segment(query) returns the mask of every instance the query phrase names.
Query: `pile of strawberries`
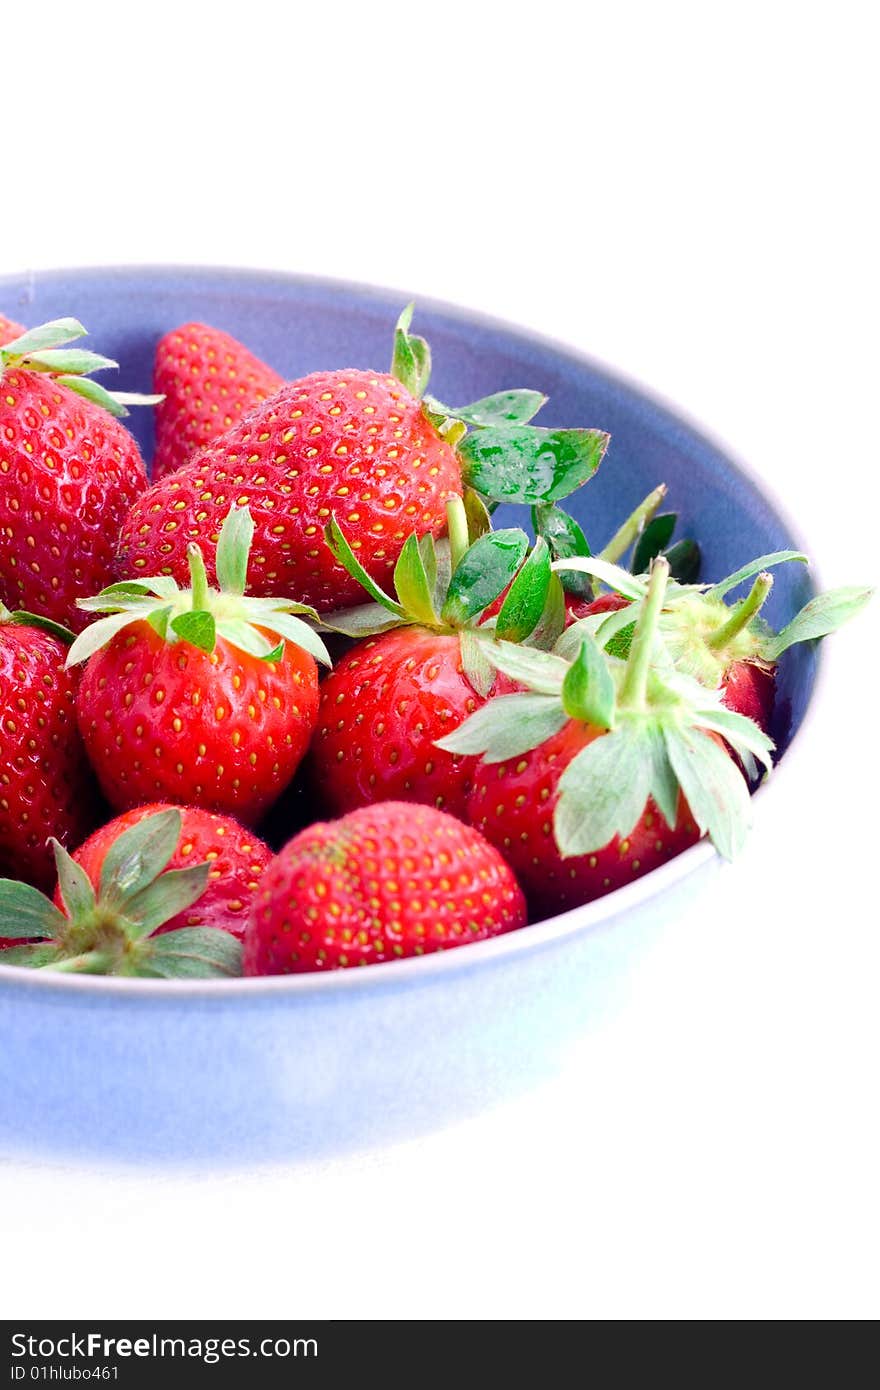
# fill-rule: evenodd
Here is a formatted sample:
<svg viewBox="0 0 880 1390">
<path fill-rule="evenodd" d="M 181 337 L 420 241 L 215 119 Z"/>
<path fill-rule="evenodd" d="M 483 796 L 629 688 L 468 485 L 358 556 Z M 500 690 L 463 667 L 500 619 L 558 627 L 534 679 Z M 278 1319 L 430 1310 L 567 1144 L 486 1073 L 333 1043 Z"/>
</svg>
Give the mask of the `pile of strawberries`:
<svg viewBox="0 0 880 1390">
<path fill-rule="evenodd" d="M 610 441 L 599 429 L 543 429 L 531 423 L 545 398 L 533 389 L 507 390 L 460 408 L 427 396 L 431 354 L 405 309 L 395 330 L 391 371 L 327 370 L 288 383 L 225 332 L 187 323 L 158 343 L 153 397 L 119 397 L 89 375 L 116 364 L 78 346 L 84 328 L 69 318 L 28 330 L 0 317 L 0 874 L 0 964 L 58 971 L 173 978 L 315 971 L 395 960 L 485 939 L 616 890 L 708 834 L 725 857 L 736 853 L 749 821 L 749 789 L 769 766 L 776 663 L 790 644 L 823 636 L 867 602 L 868 590 L 853 588 L 818 596 L 779 634 L 760 617 L 775 564 L 806 558 L 790 551 L 762 557 L 719 583 L 700 584 L 697 543 L 672 540 L 676 517 L 661 511 L 661 485 L 598 553 L 560 502 L 591 479 Z M 156 408 L 157 442 L 150 483 L 135 440 L 120 421 L 132 403 Z M 500 502 L 522 506 L 529 528 L 492 526 Z"/>
</svg>

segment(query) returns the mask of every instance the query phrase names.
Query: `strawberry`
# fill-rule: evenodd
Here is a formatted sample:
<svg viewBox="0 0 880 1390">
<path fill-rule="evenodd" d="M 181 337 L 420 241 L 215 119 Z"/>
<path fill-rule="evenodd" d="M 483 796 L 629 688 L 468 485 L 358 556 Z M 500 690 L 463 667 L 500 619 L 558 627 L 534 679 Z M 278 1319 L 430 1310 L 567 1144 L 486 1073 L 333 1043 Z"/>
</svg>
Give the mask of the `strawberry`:
<svg viewBox="0 0 880 1390">
<path fill-rule="evenodd" d="M 23 326 L 8 318 L 0 313 L 0 346 L 3 346 L 22 336 L 26 331 Z"/>
<path fill-rule="evenodd" d="M 527 561 L 528 537 L 516 528 L 482 534 L 470 545 L 464 505 L 457 498 L 447 506 L 451 541 L 435 547 L 432 537 L 408 539 L 395 570 L 395 598 L 390 597 L 367 577 L 336 521 L 328 527 L 327 542 L 334 554 L 371 594 L 375 602 L 327 617 L 326 625 L 348 635 L 377 634 L 357 643 L 323 682 L 316 734 L 310 754 L 310 780 L 328 813 L 336 815 L 385 799 L 430 803 L 464 819 L 474 761 L 438 749 L 435 742 L 483 704 L 496 684 L 495 672 L 480 659 L 475 637 L 486 610 L 493 608 L 502 589 L 508 594 L 494 619 L 493 630 L 512 640 L 524 640 L 542 626 L 550 643 L 562 630 L 562 589 L 552 577 L 548 547 L 541 540 Z"/>
<path fill-rule="evenodd" d="M 167 868 L 173 870 L 185 869 L 194 864 L 209 863 L 206 887 L 197 901 L 155 929 L 156 935 L 186 927 L 209 927 L 222 929 L 242 940 L 251 905 L 264 872 L 273 856 L 268 846 L 232 818 L 190 806 L 174 807 L 162 804 L 154 804 L 129 811 L 97 830 L 71 857 L 83 870 L 96 891 L 100 888 L 101 872 L 108 853 L 124 832 L 147 818 L 167 811 L 178 811 L 181 823 L 180 834 Z M 60 886 L 55 891 L 55 905 L 64 911 L 65 906 Z"/>
<path fill-rule="evenodd" d="M 0 879 L 0 928 L 17 942 L 0 952 L 0 966 L 14 965 L 59 972 L 167 978 L 222 977 L 241 974 L 241 915 L 240 898 L 245 851 L 240 828 L 228 821 L 204 826 L 196 814 L 170 807 L 115 821 L 83 850 L 85 868 L 53 840 L 59 886 L 55 903 L 25 883 Z M 192 862 L 205 844 L 213 844 L 223 824 L 233 846 L 230 880 L 209 879 L 221 861 L 208 851 L 204 862 Z M 188 821 L 187 832 L 182 831 L 184 815 Z M 167 867 L 182 861 L 185 867 Z"/>
<path fill-rule="evenodd" d="M 247 975 L 279 974 L 345 968 L 446 950 L 519 928 L 526 923 L 524 899 L 514 877 L 499 854 L 476 831 L 432 807 L 388 802 L 360 809 L 333 823 L 317 823 L 296 836 L 275 858 L 266 873 L 245 935 L 244 968 Z"/>
<path fill-rule="evenodd" d="M 606 655 L 581 623 L 567 629 L 551 654 L 483 639 L 487 659 L 531 692 L 495 698 L 439 744 L 448 751 L 484 757 L 474 775 L 468 810 L 470 821 L 503 853 L 518 877 L 534 913 L 543 915 L 591 901 L 643 874 L 707 833 L 720 852 L 730 858 L 740 847 L 750 815 L 746 781 L 723 745 L 725 740 L 750 772 L 758 759 L 769 769 L 772 743 L 752 722 L 722 707 L 720 695 L 676 671 L 654 651 L 669 572 L 667 559 L 655 559 L 626 663 Z"/>
<path fill-rule="evenodd" d="M 619 832 L 587 854 L 563 857 L 552 826 L 560 798 L 559 784 L 568 766 L 604 732 L 583 722 L 571 720 L 535 748 L 499 762 L 480 762 L 474 772 L 468 810 L 469 821 L 502 852 L 522 885 L 534 916 L 543 918 L 593 900 L 651 871 L 699 840 L 701 832 L 683 796 L 675 802 L 675 827 L 666 823 L 652 798 L 644 803 L 640 816 L 624 835 Z"/>
<path fill-rule="evenodd" d="M 159 481 L 134 505 L 122 529 L 120 560 L 126 570 L 185 579 L 187 544 L 199 543 L 211 575 L 220 520 L 232 502 L 250 505 L 257 528 L 249 591 L 256 595 L 296 595 L 322 613 L 358 602 L 359 587 L 324 542 L 324 527 L 336 512 L 366 573 L 380 583 L 390 576 L 409 534 L 438 536 L 445 526 L 445 503 L 463 492 L 464 481 L 491 500 L 536 501 L 548 494 L 565 495 L 596 470 L 609 436 L 593 430 L 538 430 L 523 424 L 545 399 L 537 392 L 506 392 L 455 411 L 431 399 L 421 400 L 429 372 L 429 352 L 423 340 L 408 333 L 411 306 L 397 327 L 391 375 L 352 369 L 317 372 L 286 386 L 245 415 L 183 467 Z"/>
<path fill-rule="evenodd" d="M 97 801 L 96 788 L 76 726 L 75 701 L 77 674 L 65 669 L 67 647 L 64 640 L 40 620 L 25 614 L 12 614 L 0 605 L 0 872 L 11 873 L 38 887 L 47 889 L 54 881 L 54 861 L 49 839 L 53 836 L 64 845 L 77 844 L 88 834 L 96 820 Z"/>
<path fill-rule="evenodd" d="M 154 388 L 163 398 L 156 411 L 156 444 L 151 476 L 156 482 L 186 463 L 198 447 L 214 441 L 251 409 L 275 394 L 284 384 L 283 378 L 227 333 L 198 322 L 187 323 L 165 335 L 157 345 L 154 370 Z"/>
<path fill-rule="evenodd" d="M 759 615 L 774 583 L 766 567 L 789 561 L 807 562 L 805 555 L 785 550 L 761 557 L 714 585 L 669 584 L 659 625 L 668 652 L 679 670 L 712 689 L 721 690 L 724 704 L 769 731 L 774 708 L 776 671 L 780 655 L 794 644 L 827 635 L 861 610 L 871 597 L 871 589 L 857 586 L 841 588 L 816 596 L 777 634 Z M 568 607 L 571 618 L 587 621 L 602 643 L 614 654 L 626 657 L 634 626 L 623 611 L 645 594 L 647 579 L 590 559 L 563 561 L 564 565 L 577 565 L 579 573 L 591 572 L 618 591 L 590 603 L 575 602 Z M 746 597 L 731 607 L 724 601 L 728 593 L 752 577 L 755 581 Z M 597 624 L 594 617 L 603 613 L 614 615 Z"/>
<path fill-rule="evenodd" d="M 145 401 L 149 398 L 114 396 L 81 374 L 116 364 L 89 352 L 64 346 L 86 331 L 74 320 L 62 319 L 27 332 L 0 348 L 0 480 L 2 484 L 3 543 L 0 549 L 0 599 L 14 609 L 30 609 L 67 626 L 82 628 L 85 618 L 76 608 L 76 599 L 95 592 L 112 578 L 115 543 L 123 518 L 148 482 L 135 440 L 113 415 L 126 414 L 123 401 Z"/>
<path fill-rule="evenodd" d="M 308 745 L 318 706 L 316 658 L 328 661 L 323 642 L 295 613 L 315 613 L 289 600 L 243 598 L 253 526 L 248 510 L 232 508 L 222 527 L 216 554 L 220 590 L 209 588 L 198 546 L 189 550 L 191 585 L 183 591 L 168 577 L 116 585 L 82 604 L 87 611 L 106 615 L 84 631 L 71 648 L 68 664 L 87 663 L 77 695 L 77 717 L 85 745 L 107 799 L 118 811 L 160 799 L 231 814 L 248 825 L 259 819 L 290 781 Z"/>
</svg>

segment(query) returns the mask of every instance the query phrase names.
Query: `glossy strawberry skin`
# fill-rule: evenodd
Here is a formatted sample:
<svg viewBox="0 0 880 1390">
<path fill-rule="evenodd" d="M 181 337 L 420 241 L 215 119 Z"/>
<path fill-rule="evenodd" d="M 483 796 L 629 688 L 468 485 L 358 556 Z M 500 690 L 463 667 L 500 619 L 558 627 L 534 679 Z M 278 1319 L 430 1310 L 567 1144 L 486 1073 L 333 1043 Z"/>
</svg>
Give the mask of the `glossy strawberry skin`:
<svg viewBox="0 0 880 1390">
<path fill-rule="evenodd" d="M 593 901 L 651 871 L 696 842 L 701 835 L 685 803 L 680 801 L 676 828 L 672 831 L 651 800 L 633 832 L 624 839 L 618 836 L 595 854 L 562 859 L 552 829 L 559 780 L 573 757 L 604 732 L 570 720 L 560 732 L 520 758 L 497 764 L 480 763 L 476 770 L 468 808 L 470 823 L 495 845 L 513 869 L 526 896 L 533 917 L 542 918 Z"/>
<path fill-rule="evenodd" d="M 87 617 L 76 608 L 76 599 L 96 593 L 113 580 L 114 548 L 123 519 L 148 482 L 134 437 L 106 411 L 78 396 L 46 374 L 8 368 L 0 381 L 0 599 L 11 609 L 25 609 L 80 631 Z"/>
<path fill-rule="evenodd" d="M 19 337 L 26 331 L 24 327 L 0 313 L 0 347 L 12 342 Z"/>
<path fill-rule="evenodd" d="M 474 830 L 433 807 L 386 801 L 378 806 L 362 808 L 336 822 L 315 824 L 296 837 L 276 857 L 265 876 L 245 935 L 244 972 L 253 975 L 322 971 L 381 962 L 446 950 L 513 930 L 526 924 L 525 902 L 515 879 L 499 854 Z"/>
<path fill-rule="evenodd" d="M 156 446 L 152 464 L 152 477 L 155 482 L 186 463 L 197 449 L 216 439 L 250 410 L 276 393 L 284 385 L 284 379 L 226 332 L 192 321 L 166 334 L 157 345 L 154 369 L 154 390 L 165 398 L 155 410 Z"/>
<path fill-rule="evenodd" d="M 211 860 L 208 884 L 202 897 L 188 909 L 155 930 L 155 935 L 185 927 L 213 927 L 227 931 L 240 940 L 264 873 L 273 857 L 270 849 L 250 831 L 232 818 L 192 807 L 157 803 L 130 810 L 96 831 L 73 855 L 95 888 L 99 888 L 101 869 L 108 851 L 121 834 L 148 816 L 173 809 L 179 810 L 181 817 L 181 833 L 177 848 L 167 866 L 169 870 L 182 869 Z M 56 886 L 55 903 L 63 911 L 64 906 Z"/>
<path fill-rule="evenodd" d="M 307 747 L 318 709 L 317 670 L 312 657 L 288 641 L 277 664 L 246 655 L 221 638 L 210 655 L 186 642 L 166 643 L 147 622 L 139 622 L 126 629 L 88 660 L 77 695 L 77 717 L 85 746 L 108 801 L 117 811 L 161 799 L 231 814 L 247 825 L 254 824 L 288 785 Z"/>
<path fill-rule="evenodd" d="M 153 486 L 134 506 L 124 524 L 120 546 L 120 575 L 170 574 L 181 583 L 187 580 L 186 546 L 193 540 L 201 546 L 212 583 L 219 528 L 232 503 L 249 506 L 256 526 L 247 591 L 253 595 L 291 597 L 325 612 L 364 601 L 362 588 L 335 559 L 322 538 L 331 514 L 337 517 L 362 565 L 379 583 L 388 582 L 405 541 L 411 533 L 440 535 L 446 528 L 445 502 L 463 490 L 457 455 L 436 432 L 419 403 L 393 377 L 351 370 L 317 373 L 290 384 L 248 414 L 189 463 Z"/>
<path fill-rule="evenodd" d="M 97 819 L 97 791 L 76 726 L 75 707 L 77 673 L 65 671 L 66 647 L 56 638 L 40 629 L 4 622 L 0 626 L 0 875 L 22 879 L 44 890 L 52 887 L 55 877 L 54 857 L 46 842 L 51 835 L 67 847 L 81 843 Z"/>
<path fill-rule="evenodd" d="M 459 637 L 454 634 L 439 634 L 420 627 L 405 627 L 356 645 L 322 682 L 318 720 L 309 759 L 310 780 L 328 814 L 339 815 L 379 801 L 411 801 L 435 806 L 464 820 L 475 758 L 451 754 L 435 747 L 436 740 L 449 733 L 484 702 L 463 673 Z"/>
</svg>

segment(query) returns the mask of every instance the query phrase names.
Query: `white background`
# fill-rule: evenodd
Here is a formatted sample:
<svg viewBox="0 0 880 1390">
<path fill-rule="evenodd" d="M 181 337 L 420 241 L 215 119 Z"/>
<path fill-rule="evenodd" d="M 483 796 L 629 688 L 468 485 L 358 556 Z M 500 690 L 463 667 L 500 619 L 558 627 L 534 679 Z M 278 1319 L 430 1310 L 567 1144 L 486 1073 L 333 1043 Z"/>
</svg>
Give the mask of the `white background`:
<svg viewBox="0 0 880 1390">
<path fill-rule="evenodd" d="M 587 350 L 674 400 L 752 464 L 797 518 L 828 585 L 878 579 L 876 97 L 868 4 L 584 5 L 250 4 L 111 6 L 4 8 L 0 272 L 61 265 L 163 261 L 258 266 L 360 279 L 451 300 L 531 326 Z M 848 1317 L 877 1315 L 877 968 L 876 717 L 878 606 L 827 646 L 827 677 L 809 754 L 766 804 L 748 852 L 629 975 L 557 1080 L 521 1103 L 410 1144 L 326 1163 L 230 1171 L 104 1170 L 38 1155 L 10 1158 L 4 1177 L 0 1306 L 6 1316 Z"/>
</svg>

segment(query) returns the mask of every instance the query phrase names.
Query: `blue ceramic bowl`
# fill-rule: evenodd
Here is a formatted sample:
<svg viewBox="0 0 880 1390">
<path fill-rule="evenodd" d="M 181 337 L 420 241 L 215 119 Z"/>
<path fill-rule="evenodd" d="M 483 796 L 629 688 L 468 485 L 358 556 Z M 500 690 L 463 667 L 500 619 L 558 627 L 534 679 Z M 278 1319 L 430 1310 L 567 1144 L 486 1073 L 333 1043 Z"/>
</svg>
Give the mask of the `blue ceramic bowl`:
<svg viewBox="0 0 880 1390">
<path fill-rule="evenodd" d="M 552 1072 L 558 1055 L 602 1005 L 603 992 L 718 864 L 714 851 L 703 842 L 656 872 L 605 899 L 505 937 L 445 954 L 330 975 L 196 983 L 53 977 L 8 967 L 0 970 L 0 1146 L 138 1156 L 229 1160 L 324 1152 L 401 1137 L 471 1114 Z M 758 554 L 801 546 L 783 514 L 746 472 L 685 421 L 623 380 L 547 340 L 446 306 L 421 301 L 416 326 L 431 341 L 436 369 L 431 387 L 442 400 L 467 401 L 511 385 L 539 387 L 550 397 L 540 422 L 559 426 L 594 425 L 610 431 L 613 443 L 599 473 L 573 504 L 589 535 L 604 539 L 647 492 L 664 480 L 683 527 L 703 544 L 705 577 L 720 577 Z M 96 348 L 121 362 L 119 389 L 149 389 L 155 343 L 166 330 L 194 318 L 233 332 L 289 379 L 323 367 L 386 365 L 401 294 L 277 274 L 171 268 L 58 271 L 0 281 L 0 311 L 29 325 L 71 313 L 85 322 Z M 817 676 L 815 652 L 799 647 L 785 657 L 780 675 L 781 745 L 798 735 Z M 813 592 L 803 566 L 778 569 L 768 617 L 781 627 Z M 137 409 L 129 421 L 149 458 L 152 426 L 150 411 Z"/>
</svg>

